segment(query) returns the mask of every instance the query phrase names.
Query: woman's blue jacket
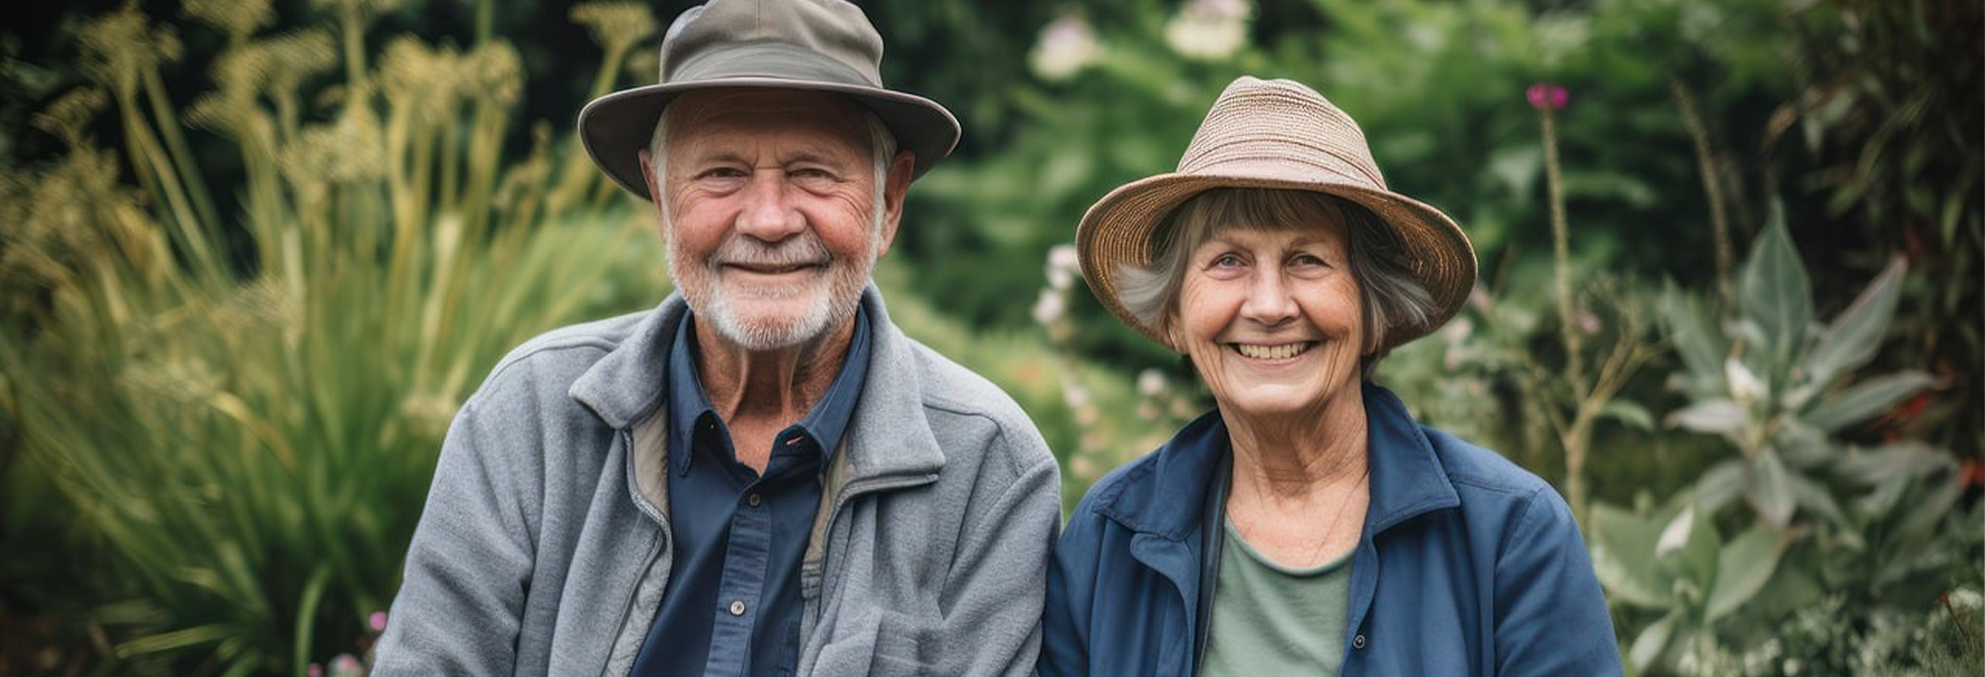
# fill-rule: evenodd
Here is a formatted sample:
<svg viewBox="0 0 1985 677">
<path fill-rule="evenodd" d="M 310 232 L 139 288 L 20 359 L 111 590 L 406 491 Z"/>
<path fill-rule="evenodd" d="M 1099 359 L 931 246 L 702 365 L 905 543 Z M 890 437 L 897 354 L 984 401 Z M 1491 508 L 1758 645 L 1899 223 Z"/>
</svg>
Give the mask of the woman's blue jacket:
<svg viewBox="0 0 1985 677">
<path fill-rule="evenodd" d="M 1362 389 L 1369 434 L 1370 502 L 1353 562 L 1342 676 L 1621 675 L 1622 667 L 1608 611 L 1579 531 L 1565 503 L 1550 485 L 1498 455 L 1416 423 L 1393 393 L 1367 382 Z M 1216 411 L 1189 424 L 1158 450 L 1105 476 L 1083 499 L 1066 526 L 1049 573 L 1040 670 L 1044 677 L 1083 675 L 1191 676 L 1198 671 L 1216 568 L 1219 513 L 1227 479 L 1228 434 Z"/>
</svg>

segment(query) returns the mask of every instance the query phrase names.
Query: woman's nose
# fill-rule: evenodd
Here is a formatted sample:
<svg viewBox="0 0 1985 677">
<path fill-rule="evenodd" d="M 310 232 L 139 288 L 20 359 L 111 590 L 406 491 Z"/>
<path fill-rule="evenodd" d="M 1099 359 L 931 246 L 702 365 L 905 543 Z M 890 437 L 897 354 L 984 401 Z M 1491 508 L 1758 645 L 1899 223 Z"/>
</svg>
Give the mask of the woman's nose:
<svg viewBox="0 0 1985 677">
<path fill-rule="evenodd" d="M 1293 297 L 1291 287 L 1278 270 L 1260 269 L 1251 276 L 1241 311 L 1242 317 L 1270 326 L 1278 325 L 1294 317 L 1298 307 Z"/>
</svg>

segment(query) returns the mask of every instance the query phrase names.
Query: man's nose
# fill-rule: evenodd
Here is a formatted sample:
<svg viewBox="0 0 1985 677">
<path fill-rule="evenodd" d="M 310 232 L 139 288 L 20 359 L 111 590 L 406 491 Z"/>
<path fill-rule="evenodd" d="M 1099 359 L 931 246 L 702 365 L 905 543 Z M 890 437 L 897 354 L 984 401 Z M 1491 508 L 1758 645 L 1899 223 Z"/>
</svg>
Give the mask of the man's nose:
<svg viewBox="0 0 1985 677">
<path fill-rule="evenodd" d="M 778 242 L 795 235 L 805 229 L 807 223 L 790 196 L 791 187 L 782 168 L 755 171 L 746 190 L 743 206 L 737 220 L 736 228 L 739 233 L 766 242 Z"/>
</svg>

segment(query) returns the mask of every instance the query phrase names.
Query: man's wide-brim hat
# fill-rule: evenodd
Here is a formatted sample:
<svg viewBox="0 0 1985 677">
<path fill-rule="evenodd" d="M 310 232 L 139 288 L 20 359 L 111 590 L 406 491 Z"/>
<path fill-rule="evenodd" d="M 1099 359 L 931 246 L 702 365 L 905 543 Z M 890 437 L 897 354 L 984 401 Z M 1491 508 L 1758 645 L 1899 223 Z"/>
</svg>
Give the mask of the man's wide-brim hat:
<svg viewBox="0 0 1985 677">
<path fill-rule="evenodd" d="M 666 105 L 685 92 L 719 88 L 762 88 L 817 91 L 844 94 L 874 113 L 894 136 L 900 149 L 913 152 L 918 177 L 951 153 L 960 135 L 959 121 L 944 107 L 926 98 L 884 88 L 878 71 L 884 44 L 860 8 L 844 0 L 714 0 L 680 14 L 665 34 L 660 49 L 660 83 L 612 93 L 591 101 L 579 114 L 580 137 L 595 163 L 622 187 L 644 198 L 649 197 L 637 155 L 647 146 Z"/>
<path fill-rule="evenodd" d="M 1453 317 L 1465 301 L 1476 278 L 1477 264 L 1471 243 L 1453 220 L 1436 208 L 1389 189 L 1369 151 L 1364 134 L 1354 120 L 1314 90 L 1290 80 L 1265 80 L 1244 76 L 1229 85 L 1212 106 L 1174 172 L 1141 179 L 1114 189 L 1089 209 L 1078 227 L 1077 248 L 1084 276 L 1096 297 L 1113 315 L 1151 339 L 1177 349 L 1162 331 L 1129 313 L 1117 295 L 1117 266 L 1152 267 L 1152 232 L 1185 201 L 1210 188 L 1261 188 L 1312 191 L 1336 196 L 1363 206 L 1396 232 L 1406 247 L 1410 270 L 1432 295 L 1437 311 L 1426 325 L 1390 328 L 1380 349 L 1385 351 L 1429 333 Z"/>
</svg>

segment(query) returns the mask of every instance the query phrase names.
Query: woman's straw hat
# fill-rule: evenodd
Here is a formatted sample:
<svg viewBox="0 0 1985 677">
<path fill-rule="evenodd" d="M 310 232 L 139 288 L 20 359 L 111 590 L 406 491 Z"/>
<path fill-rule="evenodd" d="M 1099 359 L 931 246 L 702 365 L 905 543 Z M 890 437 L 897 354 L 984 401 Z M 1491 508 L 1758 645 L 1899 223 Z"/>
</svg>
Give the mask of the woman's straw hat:
<svg viewBox="0 0 1985 677">
<path fill-rule="evenodd" d="M 1387 333 L 1383 351 L 1423 336 L 1450 319 L 1462 305 L 1474 284 L 1478 265 L 1470 242 L 1453 220 L 1436 208 L 1389 189 L 1369 152 L 1365 136 L 1354 120 L 1314 90 L 1290 80 L 1262 80 L 1244 75 L 1229 85 L 1212 106 L 1174 172 L 1141 179 L 1115 189 L 1090 208 L 1081 221 L 1077 235 L 1079 259 L 1088 285 L 1106 309 L 1142 334 L 1170 347 L 1171 343 L 1156 327 L 1146 325 L 1127 311 L 1118 297 L 1115 276 L 1117 266 L 1151 267 L 1150 232 L 1184 201 L 1207 189 L 1225 187 L 1288 189 L 1321 192 L 1360 204 L 1395 229 L 1408 250 L 1410 270 L 1430 292 L 1437 310 L 1427 327 L 1398 327 Z"/>
</svg>

